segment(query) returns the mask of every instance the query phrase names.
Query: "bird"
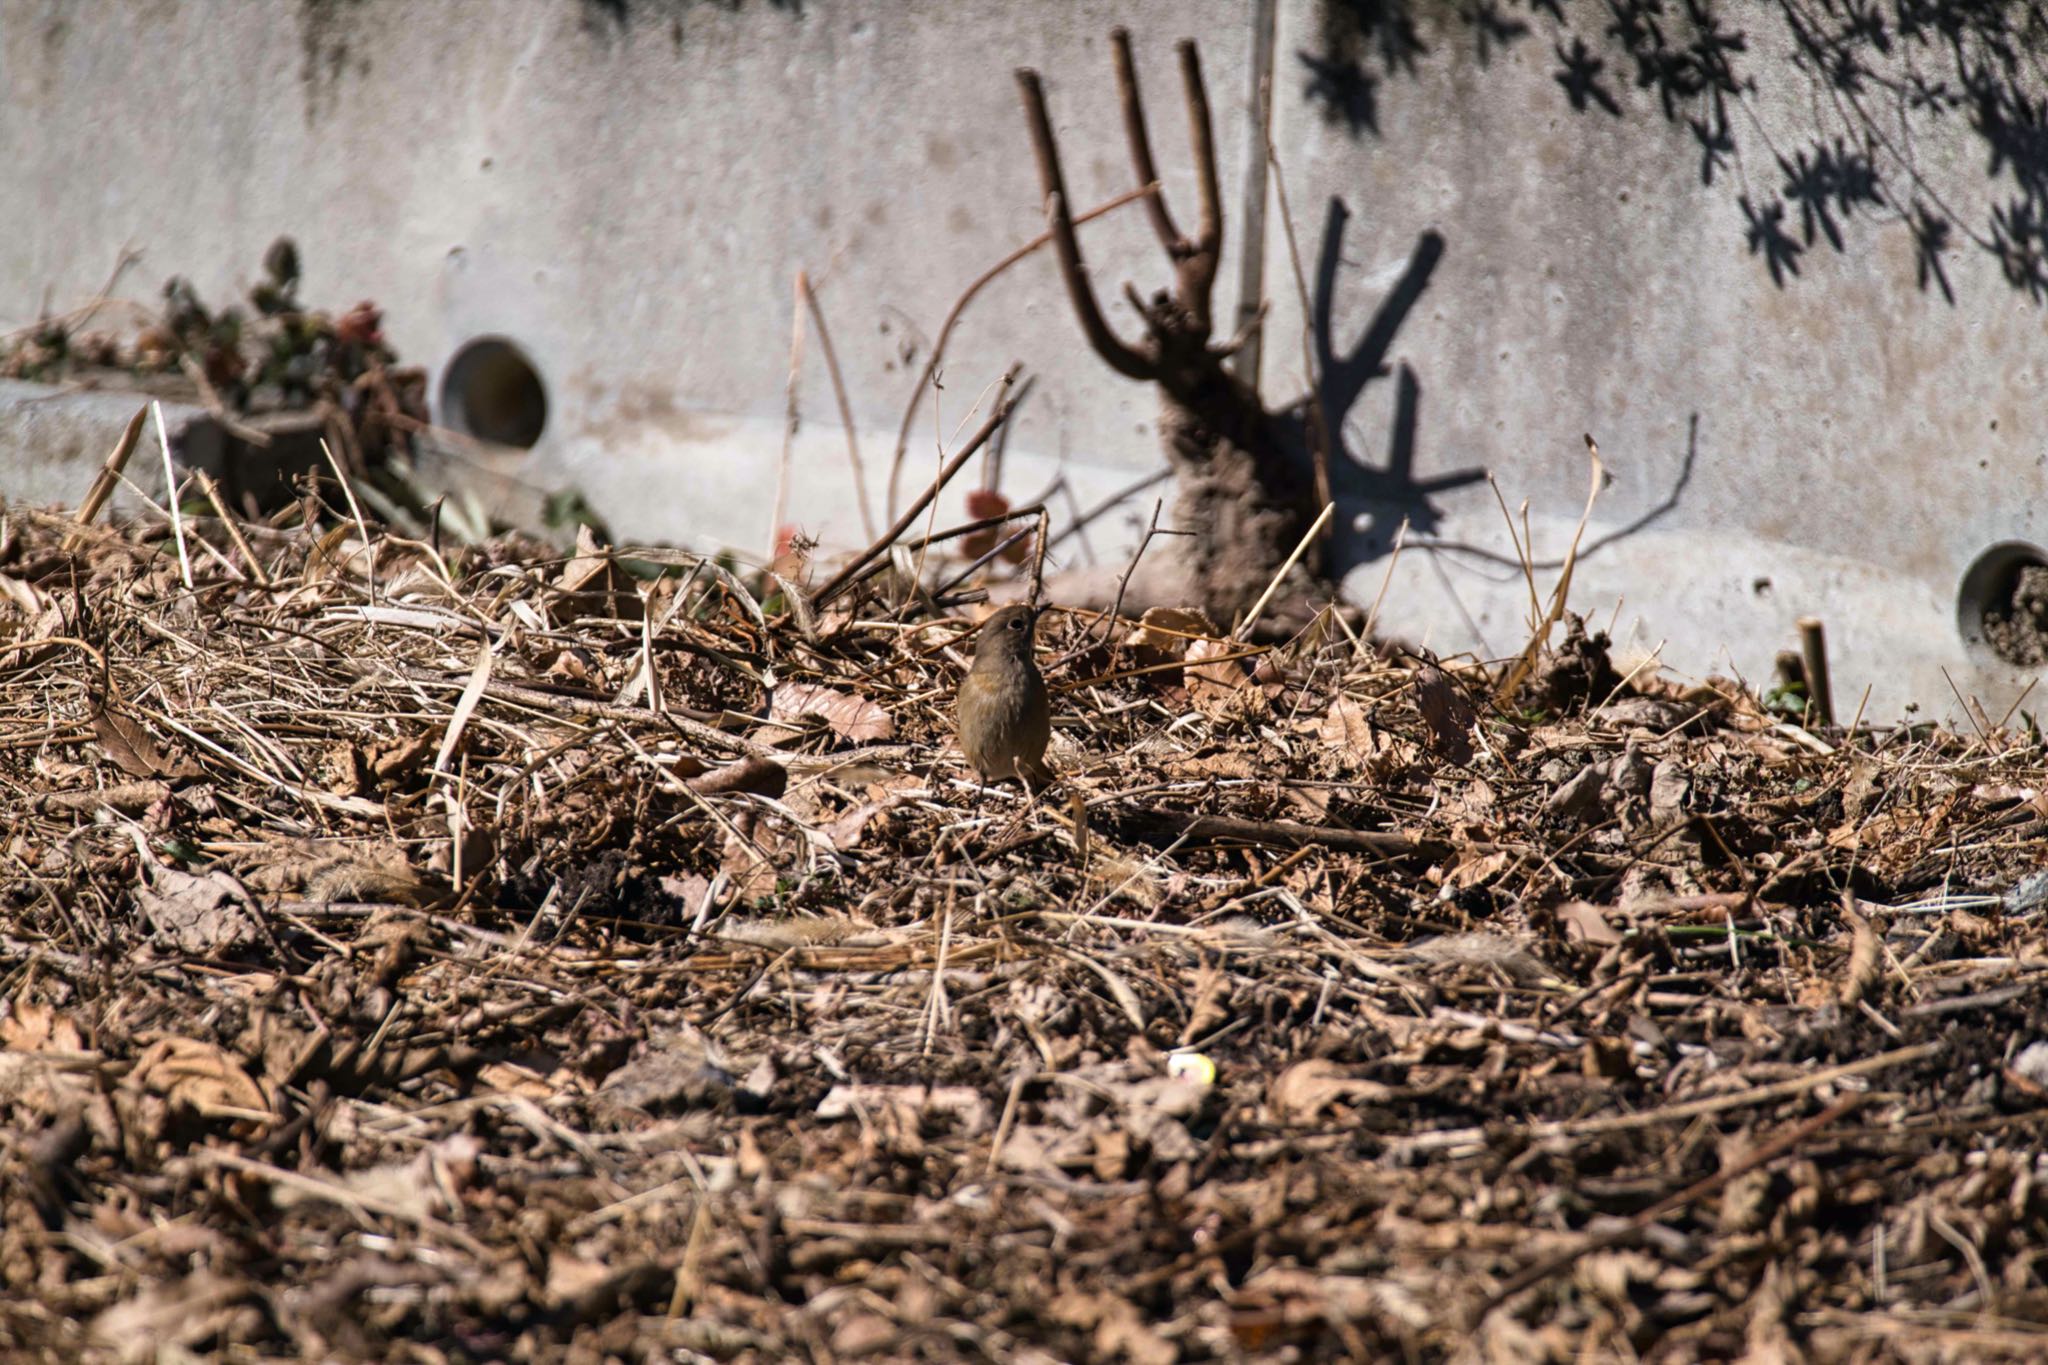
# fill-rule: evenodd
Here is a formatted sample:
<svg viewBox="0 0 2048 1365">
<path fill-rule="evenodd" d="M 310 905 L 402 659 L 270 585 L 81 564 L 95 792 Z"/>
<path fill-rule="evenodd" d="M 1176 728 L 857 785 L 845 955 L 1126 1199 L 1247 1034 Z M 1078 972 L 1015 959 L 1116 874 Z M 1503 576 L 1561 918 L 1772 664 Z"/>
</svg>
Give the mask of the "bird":
<svg viewBox="0 0 2048 1365">
<path fill-rule="evenodd" d="M 982 625 L 977 638 L 973 662 L 960 687 L 956 715 L 959 744 L 969 763 L 986 781 L 1015 776 L 1029 789 L 1047 784 L 1054 775 L 1043 757 L 1050 738 L 1050 709 L 1045 682 L 1033 656 L 1034 625 L 1042 609 L 1016 605 L 1001 608 Z"/>
</svg>

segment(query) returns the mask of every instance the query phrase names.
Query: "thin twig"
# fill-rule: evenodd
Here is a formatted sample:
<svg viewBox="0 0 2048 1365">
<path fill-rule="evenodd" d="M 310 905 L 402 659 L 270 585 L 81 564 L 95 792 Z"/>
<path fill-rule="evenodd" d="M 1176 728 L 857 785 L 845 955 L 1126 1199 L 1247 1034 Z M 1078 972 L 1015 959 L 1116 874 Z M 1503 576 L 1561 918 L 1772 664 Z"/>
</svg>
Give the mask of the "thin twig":
<svg viewBox="0 0 2048 1365">
<path fill-rule="evenodd" d="M 885 498 L 887 510 L 894 514 L 900 472 L 908 451 L 911 431 L 925 392 L 937 374 L 953 331 L 969 304 L 987 285 L 1038 250 L 1053 242 L 1053 233 L 1048 229 L 1021 245 L 976 277 L 954 302 L 943 321 L 904 410 L 892 457 Z M 1077 225 L 1099 218 L 1138 199 L 1157 193 L 1157 184 L 1149 184 L 1117 196 L 1073 217 L 1073 223 Z"/>
<path fill-rule="evenodd" d="M 763 562 L 772 565 L 780 558 L 780 544 L 793 457 L 793 444 L 799 425 L 799 386 L 804 346 L 804 320 L 809 289 L 805 271 L 799 270 L 794 278 L 790 350 L 786 377 L 784 425 L 771 510 L 767 547 Z"/>
<path fill-rule="evenodd" d="M 925 492 L 869 547 L 835 574 L 814 596 L 813 606 L 820 610 L 842 591 L 859 571 L 886 551 L 917 518 L 967 462 L 1006 420 L 1011 408 L 1009 389 L 1018 373 L 1014 368 L 1003 376 L 1004 394 L 997 402 L 989 417 L 963 447 L 943 465 Z"/>
<path fill-rule="evenodd" d="M 138 443 L 143 426 L 155 405 L 146 404 L 137 410 L 102 466 L 75 516 L 76 523 L 82 528 L 92 524 L 119 484 L 120 477 Z M 81 539 L 75 534 L 66 540 L 66 549 L 74 549 Z"/>
<path fill-rule="evenodd" d="M 160 402 L 152 400 L 150 407 L 158 435 L 166 482 L 166 501 L 179 559 L 181 581 L 187 592 L 193 588 L 190 560 L 184 535 L 182 515 L 179 505 L 179 489 Z"/>
<path fill-rule="evenodd" d="M 818 336 L 819 348 L 824 360 L 847 441 L 849 465 L 852 474 L 863 534 L 872 540 L 875 534 L 854 418 L 844 381 L 823 313 L 815 291 L 806 273 L 799 271 L 797 278 Z"/>
</svg>

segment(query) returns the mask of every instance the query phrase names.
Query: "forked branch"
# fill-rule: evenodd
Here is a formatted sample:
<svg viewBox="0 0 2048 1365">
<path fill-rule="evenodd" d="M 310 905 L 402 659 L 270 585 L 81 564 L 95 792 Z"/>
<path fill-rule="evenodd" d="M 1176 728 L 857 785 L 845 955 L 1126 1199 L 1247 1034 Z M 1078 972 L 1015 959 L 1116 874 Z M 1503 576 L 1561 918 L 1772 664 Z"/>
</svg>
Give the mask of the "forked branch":
<svg viewBox="0 0 2048 1365">
<path fill-rule="evenodd" d="M 1160 344 L 1166 341 L 1162 326 L 1173 334 L 1177 350 L 1189 341 L 1204 345 L 1211 331 L 1213 289 L 1221 258 L 1222 218 L 1212 122 L 1196 44 L 1183 39 L 1178 50 L 1199 194 L 1197 233 L 1192 239 L 1180 233 L 1160 191 L 1149 194 L 1146 209 L 1156 235 L 1175 267 L 1177 311 L 1138 306 Z M 1158 378 L 1157 353 L 1127 346 L 1110 331 L 1092 291 L 1068 214 L 1065 186 L 1041 84 L 1036 73 L 1028 69 L 1017 72 L 1066 287 L 1091 345 L 1116 371 L 1138 380 Z M 1157 185 L 1158 177 L 1127 30 L 1119 27 L 1111 31 L 1114 77 L 1131 160 L 1140 185 Z"/>
<path fill-rule="evenodd" d="M 1118 26 L 1110 34 L 1119 100 L 1130 154 L 1139 185 L 1153 184 L 1159 181 L 1152 155 L 1144 112 L 1131 55 L 1129 32 Z M 1162 191 L 1147 197 L 1147 212 L 1162 246 L 1177 263 L 1189 248 L 1171 219 Z"/>
<path fill-rule="evenodd" d="M 1060 271 L 1074 309 L 1092 348 L 1113 369 L 1131 379 L 1150 382 L 1158 376 L 1152 358 L 1118 339 L 1103 317 L 1089 282 L 1070 211 L 1057 149 L 1038 73 L 1026 67 L 1016 73 L 1026 112 Z"/>
<path fill-rule="evenodd" d="M 1213 286 L 1220 261 L 1222 226 L 1219 185 L 1211 118 L 1196 45 L 1190 38 L 1178 45 L 1191 137 L 1196 162 L 1199 196 L 1198 228 L 1192 251 L 1182 269 L 1182 303 L 1193 313 L 1205 334 L 1210 324 Z"/>
</svg>

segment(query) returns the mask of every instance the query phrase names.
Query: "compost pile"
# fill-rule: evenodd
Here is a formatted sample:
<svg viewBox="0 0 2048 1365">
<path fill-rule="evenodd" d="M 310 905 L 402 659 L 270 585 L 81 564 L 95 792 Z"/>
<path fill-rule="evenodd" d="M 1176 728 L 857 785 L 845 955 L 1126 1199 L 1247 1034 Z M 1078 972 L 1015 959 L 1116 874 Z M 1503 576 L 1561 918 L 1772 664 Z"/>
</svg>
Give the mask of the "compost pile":
<svg viewBox="0 0 2048 1365">
<path fill-rule="evenodd" d="M 261 525 L 189 517 L 108 528 L 14 507 L 0 532 L 0 883 L 0 1348 L 55 1358 L 302 1358 L 430 1361 L 664 1359 L 1200 1360 L 1721 1358 L 2025 1359 L 2042 1351 L 2048 1188 L 2035 1175 L 2048 1064 L 2040 856 L 2048 767 L 2031 732 L 1800 725 L 1731 684 L 1617 675 L 1598 636 L 1564 629 L 1518 662 L 1429 661 L 1355 641 L 1334 617 L 1270 650 L 1238 644 L 1190 612 L 1126 622 L 1051 612 L 1040 649 L 1055 691 L 1054 788 L 978 787 L 948 746 L 972 612 L 934 618 L 884 573 L 833 601 L 676 551 L 556 553 L 516 539 L 438 548 L 356 519 L 338 495 Z"/>
</svg>

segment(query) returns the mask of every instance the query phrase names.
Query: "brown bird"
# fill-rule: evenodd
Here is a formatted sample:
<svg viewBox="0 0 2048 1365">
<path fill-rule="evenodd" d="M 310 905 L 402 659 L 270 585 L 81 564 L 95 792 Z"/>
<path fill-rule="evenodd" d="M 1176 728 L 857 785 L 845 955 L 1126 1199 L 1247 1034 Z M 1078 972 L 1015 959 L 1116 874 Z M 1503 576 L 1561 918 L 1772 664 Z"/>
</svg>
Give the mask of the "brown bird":
<svg viewBox="0 0 2048 1365">
<path fill-rule="evenodd" d="M 1026 606 L 1008 606 L 988 618 L 978 634 L 972 667 L 961 684 L 956 715 L 960 746 L 969 762 L 986 781 L 1016 776 L 1030 789 L 1049 783 L 1053 774 L 1043 759 L 1050 735 L 1050 710 L 1045 682 L 1033 656 L 1033 633 L 1038 611 Z"/>
</svg>

